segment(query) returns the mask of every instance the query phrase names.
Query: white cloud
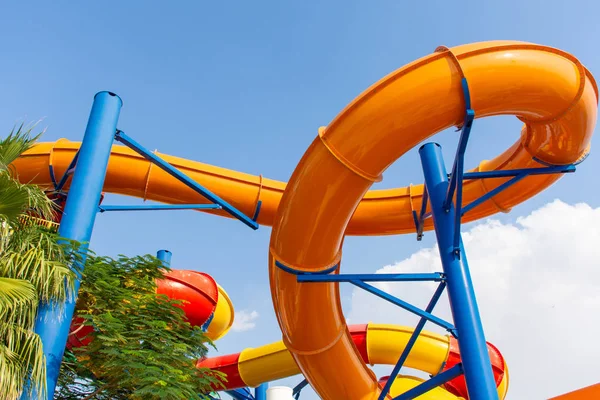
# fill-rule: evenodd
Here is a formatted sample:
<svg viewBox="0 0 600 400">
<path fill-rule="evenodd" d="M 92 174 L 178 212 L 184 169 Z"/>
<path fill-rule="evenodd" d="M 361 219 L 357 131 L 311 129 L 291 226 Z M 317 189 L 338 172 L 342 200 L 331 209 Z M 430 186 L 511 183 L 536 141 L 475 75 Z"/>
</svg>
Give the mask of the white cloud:
<svg viewBox="0 0 600 400">
<path fill-rule="evenodd" d="M 256 321 L 259 317 L 259 313 L 255 310 L 250 312 L 245 311 L 236 311 L 233 325 L 232 326 L 232 331 L 241 332 L 252 330 L 256 327 Z"/>
<path fill-rule="evenodd" d="M 508 399 L 543 399 L 598 382 L 597 366 L 600 353 L 597 336 L 600 331 L 600 280 L 596 277 L 600 272 L 600 208 L 594 209 L 585 204 L 569 205 L 557 200 L 510 224 L 501 223 L 496 220 L 484 221 L 462 234 L 479 304 L 487 340 L 497 345 L 507 360 L 511 380 Z M 376 322 L 414 325 L 418 319 L 361 290 L 354 289 L 349 320 L 355 323 Z M 381 268 L 376 272 L 426 272 L 441 271 L 437 247 L 420 250 L 401 262 Z M 377 285 L 425 309 L 436 283 L 396 283 Z M 450 319 L 450 313 L 445 295 L 438 304 L 435 314 Z M 425 329 L 440 331 L 429 323 Z"/>
</svg>

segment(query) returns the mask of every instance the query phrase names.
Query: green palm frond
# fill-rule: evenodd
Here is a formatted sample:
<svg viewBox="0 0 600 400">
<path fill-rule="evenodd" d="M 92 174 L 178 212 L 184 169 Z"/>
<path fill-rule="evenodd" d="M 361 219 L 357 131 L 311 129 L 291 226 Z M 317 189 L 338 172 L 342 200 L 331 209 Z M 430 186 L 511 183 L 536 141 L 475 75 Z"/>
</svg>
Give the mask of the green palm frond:
<svg viewBox="0 0 600 400">
<path fill-rule="evenodd" d="M 0 171 L 0 214 L 11 223 L 15 222 L 24 212 L 29 207 L 29 201 L 28 192 L 22 189 L 21 184 L 13 179 L 8 173 L 7 171 Z"/>
<path fill-rule="evenodd" d="M 29 329 L 33 328 L 37 309 L 38 297 L 34 287 L 31 283 L 25 280 L 0 277 L 0 320 L 5 324 L 0 327 L 0 336 L 4 335 L 1 330 L 2 326 L 17 325 Z"/>
<path fill-rule="evenodd" d="M 27 193 L 28 201 L 28 210 L 34 215 L 47 220 L 53 220 L 58 209 L 55 203 L 51 200 L 48 197 L 37 185 L 29 184 L 20 184 L 20 190 L 21 190 Z"/>
<path fill-rule="evenodd" d="M 38 226 L 21 226 L 13 232 L 10 242 L 1 255 L 0 270 L 0 276 L 6 276 L 29 281 L 35 289 L 40 301 L 46 302 L 50 300 L 62 302 L 73 295 L 76 276 L 75 272 L 69 267 L 71 259 L 66 247 L 60 244 L 57 236 Z"/>
<path fill-rule="evenodd" d="M 17 127 L 13 127 L 9 135 L 3 139 L 0 139 L 0 169 L 7 170 L 9 169 L 9 165 L 18 158 L 21 154 L 30 149 L 43 133 L 43 132 L 36 135 L 32 136 L 32 132 L 37 123 L 26 126 L 23 123 Z"/>
<path fill-rule="evenodd" d="M 54 214 L 55 209 L 53 203 L 39 187 L 35 185 L 26 184 L 18 182 L 18 176 L 14 176 L 9 165 L 26 151 L 32 147 L 41 134 L 32 135 L 32 131 L 37 124 L 27 126 L 21 125 L 13 129 L 7 137 L 0 140 L 0 214 L 13 223 L 20 215 L 26 212 L 32 212 L 45 219 L 52 219 Z"/>
<path fill-rule="evenodd" d="M 0 170 L 0 215 L 10 222 L 8 223 L 13 223 L 28 211 L 45 219 L 52 219 L 54 215 L 55 205 L 38 186 L 27 184 L 22 184 L 12 178 L 7 171 Z"/>
<path fill-rule="evenodd" d="M 28 329 L 23 329 L 21 326 L 5 324 L 0 321 L 0 330 L 2 334 L 0 337 L 0 377 L 2 377 L 2 383 L 0 386 L 0 399 L 15 400 L 20 398 L 24 387 L 25 380 L 28 379 L 31 383 L 30 389 L 36 396 L 40 400 L 46 398 L 46 381 L 45 358 L 42 349 L 42 345 L 40 337 Z"/>
</svg>

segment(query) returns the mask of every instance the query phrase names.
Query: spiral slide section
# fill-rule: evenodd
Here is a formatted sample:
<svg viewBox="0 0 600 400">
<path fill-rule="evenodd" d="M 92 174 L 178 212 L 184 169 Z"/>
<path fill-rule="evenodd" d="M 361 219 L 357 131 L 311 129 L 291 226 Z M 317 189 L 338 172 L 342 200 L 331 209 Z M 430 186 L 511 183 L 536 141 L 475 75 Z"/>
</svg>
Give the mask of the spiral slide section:
<svg viewBox="0 0 600 400">
<path fill-rule="evenodd" d="M 515 115 L 525 123 L 518 141 L 495 159 L 480 164 L 479 171 L 542 167 L 548 164 L 572 164 L 586 156 L 596 121 L 598 98 L 597 88 L 590 74 L 575 57 L 556 49 L 520 42 L 493 42 L 461 46 L 450 50 L 443 48 L 394 72 L 375 84 L 344 109 L 327 128 L 321 130 L 300 161 L 288 184 L 295 189 L 284 192 L 273 226 L 270 245 L 270 280 L 273 303 L 286 347 L 313 388 L 322 399 L 373 400 L 382 392 L 377 379 L 361 358 L 348 329 L 342 312 L 338 285 L 333 283 L 299 283 L 291 270 L 315 273 L 330 271 L 340 263 L 343 238 L 354 213 L 370 187 L 395 160 L 439 131 L 462 123 L 465 111 L 461 81 L 466 76 L 470 87 L 472 107 L 477 117 L 508 114 Z M 530 176 L 497 195 L 480 210 L 474 210 L 470 218 L 478 218 L 494 210 L 506 210 L 535 195 L 556 180 L 557 176 Z M 477 187 L 481 191 L 490 190 L 507 180 L 487 180 L 471 182 L 469 188 Z M 475 190 L 464 191 L 465 205 L 474 200 Z"/>
<path fill-rule="evenodd" d="M 212 369 L 226 374 L 225 391 L 247 386 L 253 387 L 263 383 L 299 374 L 300 370 L 283 342 L 279 341 L 261 347 L 245 349 L 240 353 L 209 358 L 199 361 L 198 367 Z M 369 324 L 367 325 L 353 325 L 349 327 L 352 339 L 364 363 L 372 365 L 380 364 L 395 365 L 411 336 L 414 328 L 391 325 Z M 435 375 L 450 368 L 461 361 L 457 343 L 453 337 L 440 335 L 435 333 L 423 331 L 412 349 L 404 366 Z M 504 398 L 508 385 L 508 373 L 504 359 L 498 350 L 489 343 L 488 347 L 500 398 Z M 428 393 L 423 399 L 454 399 L 468 397 L 463 377 L 459 377 L 447 383 L 444 388 L 439 388 Z M 396 396 L 415 386 L 421 382 L 420 378 L 404 376 L 397 379 L 392 387 L 391 395 Z"/>
</svg>

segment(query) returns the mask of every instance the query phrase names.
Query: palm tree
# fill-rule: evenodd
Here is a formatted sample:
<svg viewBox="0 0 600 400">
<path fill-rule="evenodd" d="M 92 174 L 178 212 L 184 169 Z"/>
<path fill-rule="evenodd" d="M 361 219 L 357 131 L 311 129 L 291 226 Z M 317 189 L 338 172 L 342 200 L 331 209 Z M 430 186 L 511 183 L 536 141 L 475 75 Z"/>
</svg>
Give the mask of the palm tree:
<svg viewBox="0 0 600 400">
<path fill-rule="evenodd" d="M 41 398 L 46 398 L 46 378 L 45 361 L 40 338 L 33 330 L 39 302 L 56 301 L 60 303 L 73 294 L 75 274 L 68 266 L 68 254 L 58 239 L 55 228 L 34 222 L 52 220 L 54 213 L 53 203 L 39 186 L 19 182 L 11 168 L 11 163 L 34 144 L 40 135 L 31 136 L 33 127 L 21 125 L 0 141 L 0 378 L 0 400 L 12 400 L 20 397 L 28 380 L 30 389 Z"/>
</svg>

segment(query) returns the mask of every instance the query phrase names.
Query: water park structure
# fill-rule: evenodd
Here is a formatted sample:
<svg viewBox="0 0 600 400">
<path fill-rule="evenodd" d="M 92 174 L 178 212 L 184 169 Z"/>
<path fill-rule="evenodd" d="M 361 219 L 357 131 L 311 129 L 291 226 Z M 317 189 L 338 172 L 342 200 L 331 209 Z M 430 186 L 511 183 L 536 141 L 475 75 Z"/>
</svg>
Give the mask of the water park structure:
<svg viewBox="0 0 600 400">
<path fill-rule="evenodd" d="M 65 140 L 38 144 L 13 164 L 21 180 L 41 185 L 52 195 L 66 200 L 59 231 L 63 237 L 89 243 L 96 215 L 100 212 L 135 210 L 192 209 L 236 219 L 256 231 L 260 225 L 272 227 L 268 264 L 273 305 L 282 333 L 282 341 L 234 354 L 199 360 L 198 365 L 227 373 L 226 391 L 237 399 L 254 398 L 246 387 L 256 387 L 255 399 L 266 399 L 266 382 L 302 373 L 305 381 L 276 399 L 297 398 L 308 383 L 322 399 L 504 399 L 509 387 L 508 363 L 497 348 L 486 341 L 461 236 L 461 224 L 508 210 L 544 190 L 566 173 L 572 173 L 588 154 L 597 116 L 598 88 L 591 74 L 574 56 L 557 49 L 525 42 L 497 41 L 470 44 L 452 48 L 440 47 L 434 52 L 401 68 L 372 85 L 343 110 L 328 126 L 320 128 L 287 184 L 150 151 L 117 127 L 122 100 L 110 91 L 96 94 L 82 143 Z M 348 274 L 341 273 L 341 249 L 345 235 L 374 235 L 415 234 L 419 240 L 425 231 L 435 231 L 444 271 L 434 273 Z M 185 312 L 215 340 L 225 334 L 233 321 L 234 309 L 226 293 L 210 276 L 194 271 L 175 271 L 158 285 L 165 294 L 190 300 Z M 519 140 L 497 157 L 465 172 L 464 158 L 474 119 L 496 115 L 515 115 L 524 123 Z M 421 317 L 416 327 L 372 324 L 348 326 L 341 310 L 339 283 L 350 283 Z M 42 305 L 35 328 L 42 339 L 47 362 L 49 398 L 54 390 L 73 315 L 74 302 L 66 303 L 66 321 L 58 321 L 53 304 Z M 425 183 L 396 189 L 368 191 L 393 162 L 424 141 L 419 150 Z M 438 281 L 438 287 L 424 311 L 371 285 L 377 281 Z M 447 172 L 438 143 L 425 142 L 438 132 L 451 127 L 460 127 L 460 138 L 452 169 Z M 158 205 L 114 206 L 101 204 L 102 191 L 163 203 Z M 446 321 L 432 314 L 439 297 L 447 290 L 454 321 Z M 403 366 L 418 369 L 432 376 L 427 380 L 398 374 Z M 368 364 L 394 365 L 389 377 L 376 377 Z M 423 330 L 427 321 L 446 329 L 447 336 Z M 169 263 L 169 252 L 160 252 L 159 257 Z"/>
</svg>

